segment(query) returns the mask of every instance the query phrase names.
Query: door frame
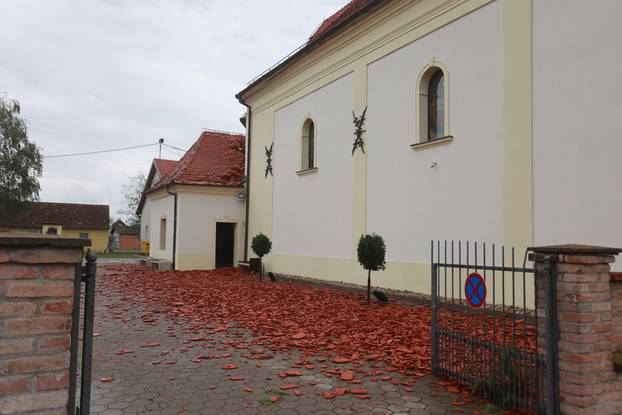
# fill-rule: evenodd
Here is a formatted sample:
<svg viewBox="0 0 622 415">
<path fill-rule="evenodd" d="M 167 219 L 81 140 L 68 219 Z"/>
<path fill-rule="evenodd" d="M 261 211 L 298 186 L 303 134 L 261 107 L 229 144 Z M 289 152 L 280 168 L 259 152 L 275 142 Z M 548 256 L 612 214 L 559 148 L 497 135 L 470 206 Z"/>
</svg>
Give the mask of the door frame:
<svg viewBox="0 0 622 415">
<path fill-rule="evenodd" d="M 213 237 L 211 238 L 213 243 L 213 255 L 212 268 L 216 270 L 216 259 L 217 237 L 217 223 L 231 223 L 235 224 L 233 235 L 234 238 L 233 243 L 233 267 L 237 267 L 238 257 L 238 252 L 239 254 L 238 245 L 239 239 L 237 235 L 241 223 L 239 220 L 231 219 L 213 219 L 212 230 Z"/>
</svg>

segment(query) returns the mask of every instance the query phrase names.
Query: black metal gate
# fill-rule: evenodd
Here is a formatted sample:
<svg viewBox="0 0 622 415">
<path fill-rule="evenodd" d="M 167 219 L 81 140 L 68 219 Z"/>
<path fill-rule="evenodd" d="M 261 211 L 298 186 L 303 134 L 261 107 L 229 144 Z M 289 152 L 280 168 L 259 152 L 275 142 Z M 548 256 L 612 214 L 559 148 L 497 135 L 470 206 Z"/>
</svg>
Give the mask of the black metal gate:
<svg viewBox="0 0 622 415">
<path fill-rule="evenodd" d="M 536 299 L 536 270 L 527 266 L 527 251 L 521 259 L 522 263 L 518 267 L 515 250 L 483 244 L 464 242 L 433 241 L 431 245 L 432 259 L 431 289 L 432 295 L 432 368 L 434 373 L 471 389 L 479 395 L 504 408 L 530 414 L 558 414 L 557 361 L 557 345 L 552 260 L 542 276 L 547 281 L 544 298 Z M 484 288 L 478 287 L 481 298 L 473 294 L 475 283 L 465 290 L 466 278 L 472 274 L 475 281 L 482 277 Z M 467 295 L 476 306 L 483 302 L 479 308 L 474 308 L 467 300 Z"/>
<path fill-rule="evenodd" d="M 70 348 L 69 389 L 67 411 L 68 415 L 90 415 L 91 381 L 94 315 L 95 297 L 96 255 L 90 250 L 86 257 L 86 266 L 78 265 L 76 269 L 76 275 L 74 281 L 74 292 L 72 316 L 71 344 Z M 80 376 L 81 381 L 79 406 L 76 407 L 79 343 L 80 316 L 81 312 L 80 305 L 81 299 L 82 283 L 84 283 L 83 340 L 83 345 L 81 354 L 82 358 Z"/>
</svg>

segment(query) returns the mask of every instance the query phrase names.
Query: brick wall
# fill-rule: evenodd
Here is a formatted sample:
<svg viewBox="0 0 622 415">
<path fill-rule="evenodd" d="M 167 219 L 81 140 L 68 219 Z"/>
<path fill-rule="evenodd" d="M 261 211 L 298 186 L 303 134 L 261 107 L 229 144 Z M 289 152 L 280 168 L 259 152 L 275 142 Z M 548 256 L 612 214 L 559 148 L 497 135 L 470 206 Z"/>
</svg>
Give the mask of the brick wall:
<svg viewBox="0 0 622 415">
<path fill-rule="evenodd" d="M 611 292 L 612 306 L 611 310 L 612 314 L 612 323 L 613 327 L 612 340 L 617 347 L 622 348 L 622 273 L 611 273 Z"/>
<path fill-rule="evenodd" d="M 69 355 L 74 276 L 77 264 L 81 262 L 84 241 L 80 242 L 47 237 L 12 237 L 8 235 L 0 235 L 0 414 L 40 413 L 45 414 L 66 414 L 69 378 Z"/>
<path fill-rule="evenodd" d="M 620 251 L 608 248 L 568 246 L 555 249 L 550 247 L 536 248 L 545 251 L 535 256 L 537 275 L 537 304 L 539 317 L 544 315 L 544 302 L 543 265 L 544 253 L 552 255 L 556 263 L 556 303 L 559 334 L 558 347 L 559 387 L 561 413 L 571 415 L 589 413 L 603 415 L 622 414 L 622 374 L 614 372 L 613 355 L 618 345 L 617 340 L 621 333 L 622 283 L 614 282 L 610 274 L 610 263 L 614 262 L 613 255 Z M 544 337 L 539 335 L 539 346 L 544 347 Z"/>
</svg>

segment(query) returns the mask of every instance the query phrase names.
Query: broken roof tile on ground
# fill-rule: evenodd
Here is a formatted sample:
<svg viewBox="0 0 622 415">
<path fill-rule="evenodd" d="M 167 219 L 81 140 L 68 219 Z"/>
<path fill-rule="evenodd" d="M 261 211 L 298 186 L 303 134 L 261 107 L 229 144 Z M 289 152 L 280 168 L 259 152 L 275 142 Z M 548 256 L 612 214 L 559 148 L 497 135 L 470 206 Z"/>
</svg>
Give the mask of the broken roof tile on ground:
<svg viewBox="0 0 622 415">
<path fill-rule="evenodd" d="M 266 346 L 275 351 L 301 350 L 303 356 L 300 366 L 311 364 L 305 358 L 314 355 L 329 356 L 331 362 L 355 364 L 366 361 L 383 362 L 402 371 L 411 370 L 426 374 L 430 372 L 430 307 L 395 303 L 385 306 L 365 305 L 360 294 L 290 282 L 258 282 L 256 277 L 237 269 L 210 271 L 159 272 L 126 265 L 116 269 L 132 270 L 132 275 L 120 274 L 107 278 L 104 283 L 111 289 L 118 290 L 125 295 L 135 295 L 136 300 L 142 302 L 151 310 L 166 314 L 169 318 L 195 322 L 197 328 L 204 328 L 208 332 L 217 332 L 238 325 L 250 330 Z"/>
<path fill-rule="evenodd" d="M 156 272 L 133 265 L 100 266 L 103 276 L 98 278 L 97 297 L 100 313 L 96 315 L 96 324 L 102 335 L 97 341 L 96 360 L 97 391 L 126 392 L 127 385 L 149 373 L 161 375 L 147 376 L 160 391 L 169 389 L 170 384 L 199 386 L 208 393 L 195 399 L 208 405 L 219 393 L 221 405 L 247 406 L 290 405 L 293 399 L 327 409 L 361 405 L 359 409 L 377 407 L 399 396 L 400 405 L 419 409 L 428 408 L 462 411 L 467 408 L 479 410 L 484 404 L 472 400 L 469 392 L 449 382 L 429 377 L 429 307 L 395 303 L 388 307 L 366 305 L 362 294 L 302 284 L 298 282 L 259 283 L 256 277 L 235 269 L 220 269 L 216 271 Z M 145 402 L 144 408 L 183 407 L 187 402 L 162 400 Z M 197 396 L 189 392 L 184 399 Z M 231 390 L 232 396 L 221 395 Z"/>
</svg>

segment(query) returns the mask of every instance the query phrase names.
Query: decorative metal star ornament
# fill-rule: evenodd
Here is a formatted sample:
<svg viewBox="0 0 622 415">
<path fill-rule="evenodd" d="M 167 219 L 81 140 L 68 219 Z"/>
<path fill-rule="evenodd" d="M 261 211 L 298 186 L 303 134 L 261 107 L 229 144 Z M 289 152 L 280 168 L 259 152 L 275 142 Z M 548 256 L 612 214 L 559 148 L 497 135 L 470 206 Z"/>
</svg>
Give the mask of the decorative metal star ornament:
<svg viewBox="0 0 622 415">
<path fill-rule="evenodd" d="M 353 110 L 353 123 L 355 127 L 354 136 L 355 134 L 355 139 L 353 143 L 352 156 L 353 156 L 357 148 L 360 148 L 363 153 L 365 153 L 364 146 L 364 141 L 362 136 L 365 131 L 363 127 L 365 120 L 367 108 L 366 106 L 361 116 L 357 117 Z"/>
<path fill-rule="evenodd" d="M 266 146 L 265 148 L 266 158 L 266 162 L 265 177 L 266 179 L 269 173 L 272 177 L 273 175 L 272 164 L 272 160 L 273 144 L 275 143 L 271 143 L 270 147 Z"/>
</svg>

